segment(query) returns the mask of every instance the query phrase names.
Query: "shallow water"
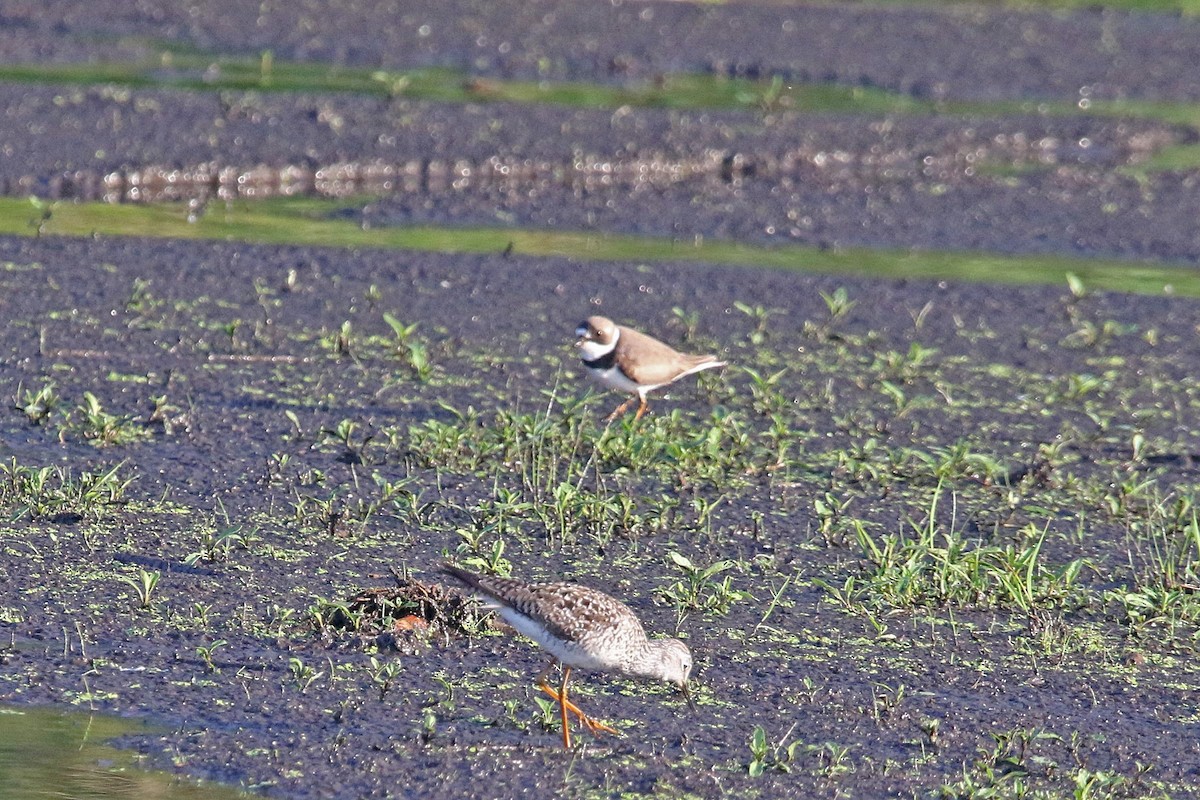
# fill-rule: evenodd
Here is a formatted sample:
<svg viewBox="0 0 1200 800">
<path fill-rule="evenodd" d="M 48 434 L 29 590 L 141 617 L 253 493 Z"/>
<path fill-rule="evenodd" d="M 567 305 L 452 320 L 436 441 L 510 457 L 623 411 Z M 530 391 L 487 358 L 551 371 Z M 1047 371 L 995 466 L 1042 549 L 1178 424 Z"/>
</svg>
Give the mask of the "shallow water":
<svg viewBox="0 0 1200 800">
<path fill-rule="evenodd" d="M 136 753 L 118 750 L 107 744 L 115 737 L 148 729 L 142 722 L 81 712 L 69 713 L 49 709 L 0 706 L 0 798 L 60 797 L 93 800 L 117 800 L 123 798 L 168 798 L 172 800 L 223 800 L 245 796 L 226 787 L 186 783 L 169 774 L 138 769 Z"/>
</svg>

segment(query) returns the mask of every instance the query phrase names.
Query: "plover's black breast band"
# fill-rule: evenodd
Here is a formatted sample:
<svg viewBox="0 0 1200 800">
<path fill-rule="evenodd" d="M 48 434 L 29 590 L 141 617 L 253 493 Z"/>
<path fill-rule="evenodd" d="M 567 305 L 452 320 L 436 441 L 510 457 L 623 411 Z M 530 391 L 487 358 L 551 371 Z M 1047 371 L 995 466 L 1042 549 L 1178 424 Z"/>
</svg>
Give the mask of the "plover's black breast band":
<svg viewBox="0 0 1200 800">
<path fill-rule="evenodd" d="M 601 357 L 591 360 L 583 360 L 583 364 L 590 369 L 609 370 L 614 366 L 616 358 L 616 348 L 610 351 Z"/>
</svg>

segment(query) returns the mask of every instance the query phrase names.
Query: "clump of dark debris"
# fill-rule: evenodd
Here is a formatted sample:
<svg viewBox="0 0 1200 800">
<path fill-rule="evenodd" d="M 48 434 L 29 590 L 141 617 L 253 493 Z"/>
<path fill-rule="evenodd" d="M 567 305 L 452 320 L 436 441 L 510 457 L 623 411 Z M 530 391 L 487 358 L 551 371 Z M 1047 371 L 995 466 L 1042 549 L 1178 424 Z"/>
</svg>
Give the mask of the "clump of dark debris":
<svg viewBox="0 0 1200 800">
<path fill-rule="evenodd" d="M 365 588 L 344 600 L 327 603 L 324 609 L 314 615 L 314 628 L 321 633 L 330 634 L 337 633 L 350 634 L 357 640 L 369 639 L 382 650 L 410 651 L 435 635 L 453 636 L 474 635 L 488 627 L 490 617 L 470 595 L 455 587 L 421 581 L 402 571 L 392 568 L 396 586 Z"/>
</svg>

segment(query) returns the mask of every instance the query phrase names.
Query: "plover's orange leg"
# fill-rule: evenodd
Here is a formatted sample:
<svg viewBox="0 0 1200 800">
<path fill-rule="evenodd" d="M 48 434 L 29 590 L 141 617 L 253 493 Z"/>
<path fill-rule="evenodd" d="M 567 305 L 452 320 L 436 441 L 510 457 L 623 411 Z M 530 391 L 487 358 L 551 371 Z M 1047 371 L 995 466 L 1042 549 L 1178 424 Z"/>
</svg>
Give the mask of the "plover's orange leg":
<svg viewBox="0 0 1200 800">
<path fill-rule="evenodd" d="M 616 419 L 626 412 L 631 403 L 639 396 L 635 394 L 629 398 L 616 409 L 606 418 L 606 422 L 610 422 Z"/>
<path fill-rule="evenodd" d="M 638 410 L 635 416 L 635 422 L 641 419 L 648 408 L 648 402 L 643 396 L 639 395 L 639 399 L 640 401 Z"/>
</svg>

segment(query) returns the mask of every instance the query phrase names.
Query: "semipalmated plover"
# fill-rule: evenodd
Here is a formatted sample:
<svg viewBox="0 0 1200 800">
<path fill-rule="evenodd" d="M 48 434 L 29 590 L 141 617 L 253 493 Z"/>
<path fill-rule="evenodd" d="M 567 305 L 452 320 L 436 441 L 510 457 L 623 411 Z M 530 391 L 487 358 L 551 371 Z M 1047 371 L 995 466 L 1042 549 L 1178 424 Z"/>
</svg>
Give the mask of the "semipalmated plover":
<svg viewBox="0 0 1200 800">
<path fill-rule="evenodd" d="M 538 677 L 538 687 L 560 705 L 564 748 L 570 748 L 568 711 L 593 732 L 619 732 L 589 717 L 567 698 L 567 688 L 572 668 L 612 672 L 632 677 L 670 682 L 680 687 L 689 704 L 694 707 L 687 683 L 693 664 L 689 648 L 676 638 L 648 639 L 640 621 L 624 603 L 602 592 L 574 583 L 527 583 L 516 579 L 479 575 L 446 563 L 441 570 L 470 587 L 519 632 L 536 642 L 556 659 Z M 555 663 L 562 664 L 562 681 L 557 691 L 547 684 L 548 673 Z"/>
<path fill-rule="evenodd" d="M 648 407 L 647 393 L 691 374 L 726 365 L 714 356 L 682 354 L 660 341 L 630 328 L 619 326 L 604 316 L 592 316 L 578 326 L 575 346 L 580 349 L 582 361 L 590 375 L 606 387 L 634 395 L 616 409 L 607 419 L 612 420 L 624 413 L 635 398 L 640 402 L 635 420 L 640 419 Z"/>
</svg>

